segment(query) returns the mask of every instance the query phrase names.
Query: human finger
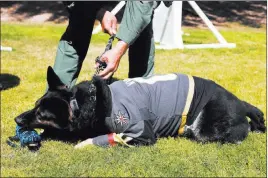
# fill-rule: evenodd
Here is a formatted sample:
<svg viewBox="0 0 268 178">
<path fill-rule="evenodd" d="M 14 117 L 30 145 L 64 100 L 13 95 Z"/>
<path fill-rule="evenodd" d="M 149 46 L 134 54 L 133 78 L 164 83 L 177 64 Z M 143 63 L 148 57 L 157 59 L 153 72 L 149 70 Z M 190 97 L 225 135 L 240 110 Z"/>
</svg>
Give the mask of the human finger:
<svg viewBox="0 0 268 178">
<path fill-rule="evenodd" d="M 106 25 L 105 30 L 106 30 L 108 34 L 113 35 L 112 22 L 110 19 L 108 19 Z"/>
<path fill-rule="evenodd" d="M 115 72 L 111 72 L 109 73 L 105 76 L 102 78 L 105 80 L 109 79 L 110 78 L 111 78 L 114 73 Z"/>
<path fill-rule="evenodd" d="M 112 33 L 115 34 L 116 34 L 117 30 L 117 21 L 115 20 L 113 21 L 112 22 L 112 27 L 111 27 L 112 29 Z"/>
<path fill-rule="evenodd" d="M 104 70 L 99 73 L 99 76 L 103 78 L 104 78 L 110 74 L 111 73 L 113 73 L 113 68 L 107 66 Z"/>
</svg>

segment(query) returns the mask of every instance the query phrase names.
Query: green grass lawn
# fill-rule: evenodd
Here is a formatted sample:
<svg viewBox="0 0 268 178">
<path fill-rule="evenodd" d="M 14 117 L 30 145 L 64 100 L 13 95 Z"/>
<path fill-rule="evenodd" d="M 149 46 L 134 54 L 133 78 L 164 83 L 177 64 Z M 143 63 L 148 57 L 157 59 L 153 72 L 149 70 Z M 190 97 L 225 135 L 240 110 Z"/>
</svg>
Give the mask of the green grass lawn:
<svg viewBox="0 0 268 178">
<path fill-rule="evenodd" d="M 222 145 L 218 143 L 201 144 L 182 138 L 172 138 L 160 139 L 154 146 L 133 148 L 114 147 L 110 148 L 102 148 L 91 146 L 75 151 L 72 144 L 56 141 L 45 141 L 38 152 L 33 153 L 25 149 L 15 149 L 8 146 L 5 142 L 8 136 L 14 135 L 15 127 L 14 118 L 24 111 L 31 108 L 36 100 L 44 93 L 46 84 L 46 71 L 48 66 L 53 65 L 59 38 L 65 29 L 65 25 L 55 25 L 51 24 L 37 25 L 10 23 L 1 23 L 1 45 L 13 47 L 13 52 L 1 52 L 1 73 L 11 74 L 20 78 L 20 84 L 16 87 L 1 92 L 1 176 L 5 177 L 40 176 L 44 177 L 113 176 L 143 176 L 150 177 L 155 176 L 159 177 L 174 176 L 178 177 L 193 176 L 207 177 L 211 176 L 228 177 L 232 176 L 239 177 L 266 177 L 266 134 L 250 133 L 246 140 L 241 144 L 237 145 L 228 144 Z M 156 56 L 155 73 L 180 72 L 211 79 L 222 85 L 240 98 L 247 101 L 260 108 L 266 114 L 266 28 L 257 29 L 228 23 L 228 28 L 221 28 L 220 31 L 228 42 L 236 43 L 237 47 L 233 49 L 170 50 L 156 50 Z M 90 80 L 94 72 L 93 66 L 95 57 L 99 55 L 104 49 L 108 36 L 104 34 L 93 35 L 89 50 L 78 81 Z M 183 28 L 184 32 L 191 34 L 183 38 L 186 43 L 211 43 L 217 41 L 208 30 L 192 28 Z M 127 78 L 128 66 L 127 55 L 122 59 L 115 77 L 119 79 Z"/>
</svg>

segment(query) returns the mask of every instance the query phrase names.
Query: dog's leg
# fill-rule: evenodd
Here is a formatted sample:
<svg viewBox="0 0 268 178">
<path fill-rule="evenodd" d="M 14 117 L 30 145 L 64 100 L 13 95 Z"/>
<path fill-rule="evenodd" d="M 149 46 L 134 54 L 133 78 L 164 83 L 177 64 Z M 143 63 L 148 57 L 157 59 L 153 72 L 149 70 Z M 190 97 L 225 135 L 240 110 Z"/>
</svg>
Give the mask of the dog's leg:
<svg viewBox="0 0 268 178">
<path fill-rule="evenodd" d="M 76 149 L 85 147 L 85 146 L 89 145 L 93 145 L 93 139 L 89 138 L 89 139 L 83 141 L 76 145 L 75 146 L 74 148 Z"/>
<path fill-rule="evenodd" d="M 243 102 L 244 106 L 245 106 L 247 111 L 247 115 L 250 119 L 249 123 L 250 125 L 250 130 L 252 131 L 261 132 L 265 132 L 266 130 L 266 129 L 264 121 L 264 116 L 263 112 L 256 107 L 244 101 Z"/>
<path fill-rule="evenodd" d="M 236 143 L 240 142 L 244 140 L 248 134 L 248 130 L 250 126 L 246 118 L 247 112 L 244 106 L 238 98 L 228 91 L 220 86 L 219 86 L 214 89 L 216 90 L 214 94 L 204 108 L 202 113 L 200 116 L 197 129 L 194 130 L 199 132 L 195 133 L 195 137 L 197 141 L 207 142 L 208 141 L 218 141 L 223 143 L 227 142 L 232 143 Z"/>
<path fill-rule="evenodd" d="M 187 137 L 187 138 L 195 140 L 200 141 L 202 140 L 199 134 L 200 130 L 200 127 L 201 121 L 203 118 L 203 109 L 198 115 L 194 122 L 190 125 L 189 126 L 187 125 L 185 126 L 183 135 L 181 136 L 186 137 Z"/>
</svg>

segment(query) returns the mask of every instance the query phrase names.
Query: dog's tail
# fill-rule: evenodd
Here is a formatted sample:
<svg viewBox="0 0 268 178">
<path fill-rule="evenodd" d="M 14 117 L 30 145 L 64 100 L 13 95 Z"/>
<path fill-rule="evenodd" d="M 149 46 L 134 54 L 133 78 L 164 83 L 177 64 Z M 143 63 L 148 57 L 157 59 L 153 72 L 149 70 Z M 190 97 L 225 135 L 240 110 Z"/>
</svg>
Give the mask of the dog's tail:
<svg viewBox="0 0 268 178">
<path fill-rule="evenodd" d="M 247 111 L 247 115 L 250 119 L 250 121 L 249 122 L 251 131 L 262 132 L 264 133 L 266 130 L 266 128 L 264 120 L 264 115 L 262 111 L 256 107 L 244 101 L 243 102 L 244 106 L 245 106 Z"/>
</svg>

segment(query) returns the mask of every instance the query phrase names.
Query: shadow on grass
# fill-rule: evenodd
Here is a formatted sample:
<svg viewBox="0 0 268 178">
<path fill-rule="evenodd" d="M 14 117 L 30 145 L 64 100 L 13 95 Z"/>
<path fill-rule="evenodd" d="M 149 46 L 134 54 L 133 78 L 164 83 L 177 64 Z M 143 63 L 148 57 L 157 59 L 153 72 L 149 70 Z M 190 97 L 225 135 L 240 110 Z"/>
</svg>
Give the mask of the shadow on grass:
<svg viewBox="0 0 268 178">
<path fill-rule="evenodd" d="M 21 16 L 21 18 L 30 18 L 34 16 L 46 13 L 51 13 L 52 15 L 45 21 L 51 21 L 55 23 L 61 23 L 67 20 L 68 20 L 68 13 L 64 4 L 60 1 L 13 1 L 7 1 L 3 2 L 0 2 L 0 7 L 3 8 L 14 9 L 10 15 Z M 104 7 L 110 11 L 115 7 L 110 4 Z M 123 15 L 123 7 L 118 14 L 117 16 L 119 20 L 121 19 L 118 15 L 121 16 Z"/>
<path fill-rule="evenodd" d="M 214 23 L 218 25 L 225 22 L 237 22 L 244 25 L 256 28 L 260 27 L 260 25 L 266 23 L 267 9 L 266 1 L 202 1 L 198 1 L 197 3 L 204 12 L 212 21 Z M 29 18 L 39 14 L 48 13 L 52 13 L 52 16 L 46 21 L 52 21 L 56 23 L 60 23 L 68 19 L 68 14 L 62 2 L 56 1 L 6 1 L 0 3 L 1 8 L 5 9 L 13 9 L 10 15 L 13 16 L 21 15 L 22 16 L 27 15 L 22 18 Z M 196 26 L 204 23 L 198 16 L 190 5 L 186 1 L 183 4 L 183 25 L 190 26 Z M 124 12 L 120 12 L 117 16 L 119 21 Z M 114 7 L 106 7 L 110 10 Z"/>
<path fill-rule="evenodd" d="M 36 15 L 39 15 L 45 13 L 52 13 L 52 16 L 46 21 L 54 21 L 55 23 L 59 23 L 63 22 L 68 19 L 68 14 L 62 2 L 58 1 L 16 1 L 18 2 L 12 1 L 7 1 L 3 2 L 0 2 L 1 9 L 2 8 L 15 8 L 15 12 L 14 10 L 11 15 L 17 15 L 26 16 L 23 18 L 30 18 Z"/>
<path fill-rule="evenodd" d="M 5 74 L 0 74 L 0 91 L 6 90 L 17 86 L 20 84 L 20 78 L 14 75 L 10 74 L 7 74 L 3 73 Z"/>
<path fill-rule="evenodd" d="M 266 14 L 267 8 L 266 1 L 209 1 L 199 1 L 196 2 L 208 17 L 212 21 L 218 25 L 217 23 L 232 22 L 237 22 L 243 25 L 255 28 L 261 27 L 261 24 L 266 24 L 267 12 Z M 183 25 L 190 26 L 195 26 L 204 22 L 199 18 L 194 18 L 198 16 L 191 6 L 185 2 L 183 4 Z M 190 18 L 186 18 L 187 15 L 192 17 Z"/>
</svg>

